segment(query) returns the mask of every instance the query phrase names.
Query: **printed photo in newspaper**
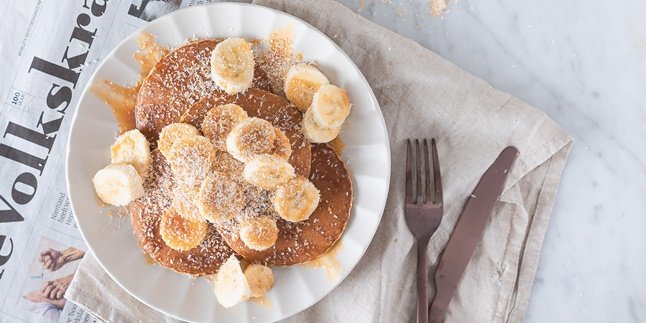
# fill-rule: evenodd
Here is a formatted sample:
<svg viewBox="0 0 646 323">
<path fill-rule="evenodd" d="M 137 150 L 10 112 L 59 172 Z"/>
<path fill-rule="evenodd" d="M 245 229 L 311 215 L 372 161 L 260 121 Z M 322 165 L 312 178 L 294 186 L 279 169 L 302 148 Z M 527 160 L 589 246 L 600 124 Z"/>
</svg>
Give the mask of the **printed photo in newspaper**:
<svg viewBox="0 0 646 323">
<path fill-rule="evenodd" d="M 78 261 L 85 255 L 85 251 L 72 246 L 65 246 L 65 244 L 57 242 L 47 238 L 42 237 L 37 249 L 41 251 L 33 258 L 28 269 L 28 279 L 23 282 L 22 293 L 22 300 L 18 304 L 28 310 L 32 315 L 32 319 L 44 319 L 54 322 L 58 322 L 61 313 L 66 303 L 64 296 L 65 292 L 71 281 L 78 265 Z"/>
<path fill-rule="evenodd" d="M 128 11 L 129 15 L 137 17 L 146 21 L 151 21 L 166 14 L 174 11 L 180 8 L 182 1 L 180 0 L 133 0 Z"/>
</svg>

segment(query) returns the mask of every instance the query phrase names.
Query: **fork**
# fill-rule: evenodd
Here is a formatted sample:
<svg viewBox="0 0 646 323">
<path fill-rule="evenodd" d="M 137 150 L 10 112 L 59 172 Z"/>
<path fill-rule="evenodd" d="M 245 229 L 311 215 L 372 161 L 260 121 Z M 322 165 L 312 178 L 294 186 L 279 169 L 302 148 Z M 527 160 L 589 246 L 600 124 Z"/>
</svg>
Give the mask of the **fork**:
<svg viewBox="0 0 646 323">
<path fill-rule="evenodd" d="M 412 148 L 412 140 L 407 138 L 406 182 L 405 195 L 405 219 L 408 227 L 417 242 L 417 323 L 428 323 L 428 310 L 427 277 L 428 273 L 426 252 L 431 235 L 436 231 L 440 224 L 443 213 L 443 199 L 440 168 L 435 139 L 431 139 L 431 145 L 433 164 L 433 182 L 431 187 L 431 178 L 428 145 L 427 139 L 423 140 L 424 163 L 422 163 L 419 138 L 414 140 L 415 149 Z"/>
</svg>

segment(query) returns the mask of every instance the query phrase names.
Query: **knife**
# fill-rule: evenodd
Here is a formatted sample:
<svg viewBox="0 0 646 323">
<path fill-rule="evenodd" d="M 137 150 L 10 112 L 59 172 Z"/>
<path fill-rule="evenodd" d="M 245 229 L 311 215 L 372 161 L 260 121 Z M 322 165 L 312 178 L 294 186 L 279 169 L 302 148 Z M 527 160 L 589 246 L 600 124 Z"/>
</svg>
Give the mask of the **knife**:
<svg viewBox="0 0 646 323">
<path fill-rule="evenodd" d="M 429 323 L 442 323 L 450 301 L 454 294 L 477 245 L 482 238 L 486 225 L 489 220 L 494 205 L 501 195 L 508 174 L 519 152 L 515 147 L 510 146 L 504 149 L 482 177 L 468 200 L 440 259 L 435 275 L 436 294 L 430 306 L 429 315 Z"/>
</svg>

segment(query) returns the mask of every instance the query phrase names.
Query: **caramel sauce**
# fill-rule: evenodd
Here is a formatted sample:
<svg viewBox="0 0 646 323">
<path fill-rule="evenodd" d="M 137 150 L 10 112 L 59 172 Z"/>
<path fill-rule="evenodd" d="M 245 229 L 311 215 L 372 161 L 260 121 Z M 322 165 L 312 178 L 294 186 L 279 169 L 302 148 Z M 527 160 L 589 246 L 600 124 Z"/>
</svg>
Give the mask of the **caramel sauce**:
<svg viewBox="0 0 646 323">
<path fill-rule="evenodd" d="M 95 195 L 95 203 L 102 208 L 108 207 L 109 205 L 101 200 L 101 199 L 96 193 Z"/>
<path fill-rule="evenodd" d="M 144 257 L 147 264 L 152 265 L 156 264 L 156 261 L 149 255 L 145 253 L 144 252 Z"/>
<path fill-rule="evenodd" d="M 143 33 L 137 37 L 137 42 L 141 50 L 137 52 L 133 55 L 135 60 L 140 63 L 140 76 L 136 83 L 132 86 L 124 86 L 113 82 L 109 80 L 99 80 L 91 85 L 90 91 L 98 98 L 109 106 L 112 110 L 118 125 L 120 133 L 122 133 L 135 128 L 135 117 L 134 113 L 137 95 L 143 81 L 160 59 L 169 52 L 168 48 L 155 42 L 153 34 L 147 33 Z"/>
<path fill-rule="evenodd" d="M 136 52 L 133 56 L 140 64 L 140 77 L 138 84 L 147 76 L 148 76 L 156 64 L 166 55 L 171 51 L 168 47 L 155 42 L 155 36 L 149 33 L 143 33 L 137 37 L 137 43 L 142 51 Z"/>
<path fill-rule="evenodd" d="M 139 88 L 139 84 L 132 87 L 128 87 L 120 85 L 108 80 L 99 80 L 91 85 L 90 91 L 97 97 L 111 108 L 118 124 L 120 133 L 133 129 L 135 126 L 135 121 L 134 110 L 136 102 L 136 98 Z"/>
<path fill-rule="evenodd" d="M 249 299 L 251 301 L 266 308 L 272 308 L 272 304 L 270 299 L 265 295 L 264 295 L 257 297 L 253 297 Z"/>
<path fill-rule="evenodd" d="M 335 245 L 330 248 L 327 252 L 315 259 L 307 262 L 303 263 L 304 266 L 312 268 L 320 268 L 324 269 L 327 277 L 328 281 L 332 281 L 339 277 L 342 269 L 341 265 L 336 258 L 337 254 L 341 250 L 342 246 L 341 242 L 337 241 Z"/>
<path fill-rule="evenodd" d="M 198 277 L 203 278 L 210 282 L 215 282 L 216 278 L 216 274 L 213 274 L 209 275 L 203 275 Z"/>
<path fill-rule="evenodd" d="M 341 138 L 337 136 L 337 137 L 330 142 L 329 143 L 330 147 L 340 156 L 342 155 L 343 150 L 345 146 L 345 144 Z"/>
<path fill-rule="evenodd" d="M 253 46 L 261 46 L 265 40 L 257 38 L 252 38 L 254 39 L 248 39 L 247 42 L 248 42 Z"/>
</svg>

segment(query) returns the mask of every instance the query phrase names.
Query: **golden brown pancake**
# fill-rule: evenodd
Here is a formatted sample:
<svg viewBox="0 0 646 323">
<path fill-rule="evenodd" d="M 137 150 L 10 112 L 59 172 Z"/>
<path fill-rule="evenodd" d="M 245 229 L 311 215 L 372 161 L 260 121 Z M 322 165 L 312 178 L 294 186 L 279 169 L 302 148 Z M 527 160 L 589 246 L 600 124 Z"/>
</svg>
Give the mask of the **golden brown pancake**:
<svg viewBox="0 0 646 323">
<path fill-rule="evenodd" d="M 212 108 L 220 105 L 232 103 L 236 104 L 243 108 L 250 117 L 258 117 L 266 120 L 276 127 L 284 132 L 291 144 L 292 152 L 289 162 L 295 169 L 297 173 L 305 177 L 309 177 L 311 165 L 311 145 L 305 138 L 301 130 L 302 115 L 296 107 L 282 97 L 266 91 L 258 89 L 250 89 L 245 92 L 237 95 L 229 96 L 218 93 L 203 99 L 192 106 L 184 114 L 179 121 L 189 123 L 199 128 L 207 112 Z"/>
<path fill-rule="evenodd" d="M 216 226 L 208 223 L 208 233 L 199 246 L 183 252 L 172 249 L 160 238 L 159 227 L 161 216 L 172 206 L 174 183 L 170 168 L 163 155 L 157 150 L 153 150 L 153 166 L 145 184 L 146 195 L 129 204 L 132 223 L 142 249 L 156 262 L 175 271 L 197 275 L 213 274 L 234 251 L 250 261 L 276 265 L 292 265 L 315 259 L 330 249 L 343 233 L 348 222 L 353 196 L 351 179 L 343 163 L 335 151 L 326 144 L 311 145 L 304 137 L 301 130 L 302 115 L 297 108 L 283 98 L 271 93 L 268 77 L 263 70 L 256 65 L 254 81 L 251 88 L 242 94 L 229 95 L 219 90 L 211 80 L 210 61 L 211 52 L 219 40 L 200 40 L 177 48 L 161 59 L 145 80 L 138 95 L 135 111 L 136 127 L 152 141 L 156 140 L 162 128 L 170 123 L 187 122 L 199 128 L 206 113 L 209 109 L 222 104 L 233 103 L 240 105 L 250 117 L 263 118 L 285 133 L 291 144 L 292 152 L 289 161 L 300 175 L 308 177 L 321 192 L 321 199 L 317 208 L 307 221 L 292 223 L 280 219 L 273 208 L 271 201 L 271 193 L 244 182 L 245 207 L 235 219 L 223 222 Z M 279 235 L 275 246 L 263 251 L 248 249 L 239 238 L 239 221 L 247 217 L 266 216 L 277 220 Z M 213 170 L 240 173 L 241 165 L 225 152 L 221 152 L 221 167 Z"/>
<path fill-rule="evenodd" d="M 187 251 L 177 251 L 166 245 L 159 232 L 159 225 L 161 217 L 172 205 L 172 193 L 175 184 L 168 165 L 164 157 L 158 150 L 153 150 L 153 165 L 145 184 L 145 195 L 129 204 L 132 225 L 141 247 L 153 260 L 162 265 L 181 273 L 186 273 L 194 275 L 206 275 L 216 273 L 220 266 L 233 252 L 225 243 L 215 228 L 209 223 L 206 236 L 198 246 Z"/>
<path fill-rule="evenodd" d="M 205 39 L 186 44 L 172 51 L 160 60 L 144 81 L 138 94 L 135 110 L 136 127 L 151 141 L 156 140 L 162 128 L 171 123 L 178 122 L 183 114 L 195 103 L 205 97 L 220 96 L 227 96 L 224 92 L 219 90 L 211 78 L 211 65 L 210 61 L 211 53 L 215 46 L 220 40 L 210 39 Z M 252 87 L 267 90 L 271 90 L 266 72 L 256 65 Z"/>
<path fill-rule="evenodd" d="M 259 262 L 271 265 L 291 265 L 305 262 L 316 258 L 330 249 L 343 233 L 349 219 L 353 196 L 352 185 L 350 176 L 341 159 L 331 147 L 326 144 L 313 144 L 312 149 L 312 172 L 309 178 L 320 191 L 321 196 L 319 205 L 309 219 L 303 222 L 293 223 L 278 219 L 279 234 L 275 245 L 267 250 L 259 251 L 248 248 L 240 239 L 238 233 L 240 216 L 235 219 L 216 225 L 216 227 L 231 248 L 250 262 Z M 274 216 L 273 208 L 269 200 L 270 194 L 257 194 L 256 203 L 261 206 L 268 205 L 270 210 L 266 210 L 264 216 Z M 268 198 L 264 202 L 261 198 Z"/>
</svg>

